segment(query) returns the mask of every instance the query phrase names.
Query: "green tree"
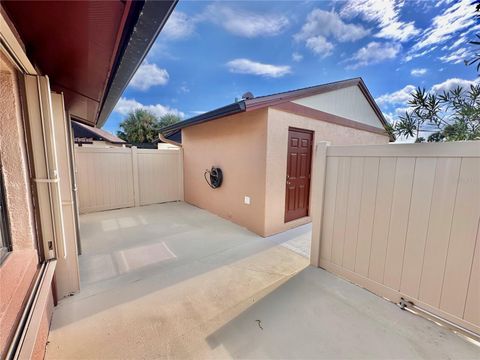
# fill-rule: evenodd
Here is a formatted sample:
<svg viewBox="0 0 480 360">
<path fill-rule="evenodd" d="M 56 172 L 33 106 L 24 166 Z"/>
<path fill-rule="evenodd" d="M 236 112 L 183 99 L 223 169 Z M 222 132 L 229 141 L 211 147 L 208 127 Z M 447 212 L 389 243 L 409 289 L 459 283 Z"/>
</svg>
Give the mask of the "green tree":
<svg viewBox="0 0 480 360">
<path fill-rule="evenodd" d="M 475 52 L 472 58 L 464 60 L 465 64 L 468 65 L 472 65 L 476 64 L 477 73 L 479 73 L 480 75 L 480 49 L 478 48 L 480 45 L 480 35 L 476 33 L 476 40 L 472 41 L 469 43 L 475 46 Z M 475 5 L 475 12 L 476 12 L 475 16 L 478 22 L 480 19 L 480 0 L 474 0 L 471 5 Z"/>
<path fill-rule="evenodd" d="M 473 40 L 469 43 L 475 46 L 476 46 L 475 52 L 472 58 L 468 59 L 464 61 L 466 65 L 472 65 L 476 64 L 477 73 L 480 73 L 480 49 L 477 47 L 480 46 L 480 35 L 478 34 L 476 34 L 477 40 L 473 41 Z"/>
<path fill-rule="evenodd" d="M 159 127 L 160 129 L 167 126 L 174 124 L 180 121 L 181 121 L 181 119 L 178 115 L 170 113 L 169 113 L 162 116 L 159 121 Z"/>
<path fill-rule="evenodd" d="M 469 91 L 459 87 L 439 94 L 431 92 L 427 92 L 423 89 L 418 88 L 411 94 L 411 98 L 408 103 L 411 108 L 393 124 L 393 133 L 407 138 L 414 137 L 416 142 L 431 141 L 429 142 L 447 141 L 480 140 L 480 85 L 471 85 Z M 433 132 L 426 140 L 418 135 L 423 131 Z"/>
<path fill-rule="evenodd" d="M 120 124 L 121 130 L 116 133 L 122 139 L 130 143 L 150 143 L 158 137 L 159 121 L 155 115 L 148 110 L 139 108 L 132 111 L 126 117 Z"/>
</svg>

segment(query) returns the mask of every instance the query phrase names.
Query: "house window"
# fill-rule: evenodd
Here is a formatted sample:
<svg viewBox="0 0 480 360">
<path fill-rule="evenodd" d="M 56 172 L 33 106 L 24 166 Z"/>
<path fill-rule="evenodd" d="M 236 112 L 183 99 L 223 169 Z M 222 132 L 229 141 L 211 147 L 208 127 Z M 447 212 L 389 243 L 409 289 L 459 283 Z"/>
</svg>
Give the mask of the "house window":
<svg viewBox="0 0 480 360">
<path fill-rule="evenodd" d="M 11 246 L 9 229 L 8 224 L 7 212 L 5 195 L 3 177 L 3 173 L 1 163 L 0 164 L 0 265 L 11 250 Z"/>
</svg>

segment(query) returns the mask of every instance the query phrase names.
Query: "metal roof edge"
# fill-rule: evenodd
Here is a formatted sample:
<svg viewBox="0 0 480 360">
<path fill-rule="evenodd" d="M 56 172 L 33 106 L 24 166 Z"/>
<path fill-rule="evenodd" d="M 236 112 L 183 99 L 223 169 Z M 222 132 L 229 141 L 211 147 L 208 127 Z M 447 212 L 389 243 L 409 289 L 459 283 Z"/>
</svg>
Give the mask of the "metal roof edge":
<svg viewBox="0 0 480 360">
<path fill-rule="evenodd" d="M 262 96 L 253 99 L 245 100 L 222 107 L 166 127 L 159 130 L 165 136 L 186 127 L 217 119 L 225 116 L 232 115 L 239 112 L 256 110 L 262 108 L 276 105 L 294 100 L 300 98 L 319 94 L 352 86 L 358 86 L 386 130 L 388 122 L 369 91 L 362 77 L 356 77 L 348 79 L 333 82 L 274 94 Z M 395 141 L 395 135 L 389 134 L 391 141 Z M 243 107 L 243 109 L 237 109 L 238 106 Z"/>
<path fill-rule="evenodd" d="M 356 85 L 360 82 L 361 78 L 352 78 L 334 82 L 322 84 L 304 88 L 298 89 L 262 96 L 257 97 L 246 101 L 247 110 L 253 110 L 267 106 L 271 106 L 301 98 L 316 95 L 347 87 Z"/>
<path fill-rule="evenodd" d="M 384 116 L 383 113 L 376 102 L 374 98 L 371 94 L 368 88 L 362 78 L 360 76 L 360 81 L 358 85 L 364 95 L 367 99 L 370 105 L 376 114 L 386 130 L 388 129 L 386 128 L 390 125 L 389 123 Z M 392 142 L 396 140 L 396 138 L 394 134 L 389 133 L 389 137 Z"/>
<path fill-rule="evenodd" d="M 116 69 L 112 73 L 109 84 L 96 119 L 97 127 L 103 126 L 136 71 L 143 61 L 176 5 L 179 0 L 164 0 L 160 1 L 152 0 L 146 0 L 137 17 L 130 28 L 130 33 L 125 46 L 121 51 Z"/>
<path fill-rule="evenodd" d="M 245 102 L 243 99 L 242 101 L 230 104 L 226 106 L 219 108 L 213 110 L 199 115 L 183 121 L 161 128 L 160 131 L 164 136 L 168 136 L 172 133 L 178 130 L 191 126 L 206 122 L 230 115 L 236 114 L 242 112 L 246 110 Z"/>
</svg>

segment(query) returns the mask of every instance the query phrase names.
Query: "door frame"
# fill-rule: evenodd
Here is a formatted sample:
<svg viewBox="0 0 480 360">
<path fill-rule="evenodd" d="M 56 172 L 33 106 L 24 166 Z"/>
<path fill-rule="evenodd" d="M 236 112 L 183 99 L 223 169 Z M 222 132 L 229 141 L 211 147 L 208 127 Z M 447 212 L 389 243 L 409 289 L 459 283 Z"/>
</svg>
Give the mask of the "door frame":
<svg viewBox="0 0 480 360">
<path fill-rule="evenodd" d="M 311 185 L 313 166 L 314 162 L 313 161 L 313 147 L 315 140 L 315 131 L 296 127 L 294 126 L 289 126 L 287 130 L 287 150 L 286 163 L 285 186 L 284 185 L 285 192 L 284 197 L 285 201 L 284 212 L 284 223 L 288 223 L 299 220 L 299 219 L 303 219 L 310 216 L 310 207 L 311 189 Z M 311 137 L 310 150 L 310 159 L 309 166 L 310 170 L 309 173 L 309 185 L 307 201 L 307 205 L 306 209 L 307 211 L 306 215 L 292 220 L 287 220 L 287 200 L 286 202 L 287 193 L 286 184 L 287 180 L 286 176 L 288 176 L 288 163 L 289 159 L 288 155 L 289 143 L 289 137 L 290 131 L 303 132 L 301 133 L 311 134 L 312 138 Z"/>
</svg>

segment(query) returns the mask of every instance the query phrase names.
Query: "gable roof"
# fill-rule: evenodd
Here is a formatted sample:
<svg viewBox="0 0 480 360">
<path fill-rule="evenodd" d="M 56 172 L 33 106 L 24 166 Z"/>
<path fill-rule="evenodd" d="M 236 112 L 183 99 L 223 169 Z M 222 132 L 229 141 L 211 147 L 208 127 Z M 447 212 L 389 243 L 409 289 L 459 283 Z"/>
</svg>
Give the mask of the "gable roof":
<svg viewBox="0 0 480 360">
<path fill-rule="evenodd" d="M 74 138 L 91 138 L 97 141 L 106 141 L 115 144 L 126 144 L 126 142 L 113 134 L 107 131 L 94 127 L 86 125 L 76 121 L 72 121 L 72 126 L 73 130 Z"/>
<path fill-rule="evenodd" d="M 313 86 L 269 95 L 261 96 L 250 99 L 245 99 L 240 101 L 202 114 L 166 127 L 159 129 L 164 136 L 168 136 L 184 128 L 221 118 L 242 112 L 254 110 L 276 105 L 298 99 L 310 96 L 329 92 L 353 86 L 358 86 L 384 127 L 388 125 L 387 121 L 384 117 L 382 112 L 376 103 L 362 79 L 360 77 Z"/>
</svg>

